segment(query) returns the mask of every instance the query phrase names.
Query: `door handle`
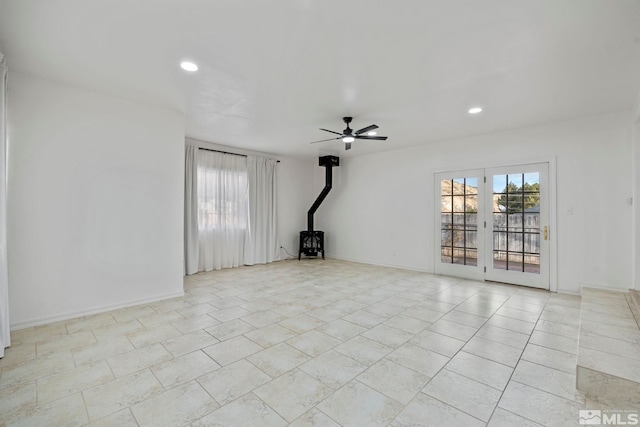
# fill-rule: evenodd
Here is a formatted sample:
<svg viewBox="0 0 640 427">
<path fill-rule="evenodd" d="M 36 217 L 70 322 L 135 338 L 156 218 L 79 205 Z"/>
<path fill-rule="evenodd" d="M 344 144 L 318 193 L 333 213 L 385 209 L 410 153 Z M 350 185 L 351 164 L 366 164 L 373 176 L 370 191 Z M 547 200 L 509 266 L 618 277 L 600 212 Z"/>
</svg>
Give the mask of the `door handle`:
<svg viewBox="0 0 640 427">
<path fill-rule="evenodd" d="M 543 233 L 543 237 L 545 241 L 548 240 L 548 227 L 546 226 L 544 226 Z"/>
</svg>

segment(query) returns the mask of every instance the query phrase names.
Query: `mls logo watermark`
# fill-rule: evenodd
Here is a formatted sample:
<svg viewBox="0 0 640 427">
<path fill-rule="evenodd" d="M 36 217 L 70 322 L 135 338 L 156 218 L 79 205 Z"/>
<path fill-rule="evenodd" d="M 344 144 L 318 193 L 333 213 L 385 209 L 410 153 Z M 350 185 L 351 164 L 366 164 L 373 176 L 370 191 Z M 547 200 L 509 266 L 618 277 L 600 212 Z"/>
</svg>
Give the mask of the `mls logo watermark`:
<svg viewBox="0 0 640 427">
<path fill-rule="evenodd" d="M 601 410 L 579 410 L 579 425 L 601 425 L 602 421 Z"/>
<path fill-rule="evenodd" d="M 610 425 L 619 426 L 628 425 L 630 426 L 639 424 L 639 417 L 637 411 L 627 411 L 623 410 L 619 411 L 613 410 L 579 410 L 579 425 Z"/>
</svg>

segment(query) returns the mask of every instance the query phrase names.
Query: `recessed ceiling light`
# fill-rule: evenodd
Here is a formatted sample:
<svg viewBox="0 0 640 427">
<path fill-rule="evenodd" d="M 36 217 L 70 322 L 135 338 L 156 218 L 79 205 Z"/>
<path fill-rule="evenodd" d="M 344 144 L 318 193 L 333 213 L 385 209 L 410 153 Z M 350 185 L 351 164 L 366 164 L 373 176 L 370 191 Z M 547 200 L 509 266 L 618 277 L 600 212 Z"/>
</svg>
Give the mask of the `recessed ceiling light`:
<svg viewBox="0 0 640 427">
<path fill-rule="evenodd" d="M 348 143 L 354 142 L 355 138 L 351 136 L 345 136 L 342 140 L 343 142 Z"/>
<path fill-rule="evenodd" d="M 193 72 L 198 70 L 198 66 L 194 63 L 193 62 L 183 61 L 185 62 L 181 62 L 180 66 L 183 70 Z"/>
<path fill-rule="evenodd" d="M 480 107 L 474 107 L 468 110 L 469 114 L 477 114 L 481 112 L 482 110 L 482 108 Z"/>
<path fill-rule="evenodd" d="M 377 134 L 377 132 L 375 131 L 371 131 L 366 134 L 369 136 L 376 136 Z"/>
</svg>

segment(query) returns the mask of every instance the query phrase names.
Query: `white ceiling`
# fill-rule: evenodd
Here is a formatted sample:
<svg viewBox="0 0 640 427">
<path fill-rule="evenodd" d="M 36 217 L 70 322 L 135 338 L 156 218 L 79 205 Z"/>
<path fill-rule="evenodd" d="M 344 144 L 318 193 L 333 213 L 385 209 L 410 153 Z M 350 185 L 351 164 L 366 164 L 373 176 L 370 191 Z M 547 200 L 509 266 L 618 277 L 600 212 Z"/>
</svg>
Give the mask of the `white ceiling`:
<svg viewBox="0 0 640 427">
<path fill-rule="evenodd" d="M 0 0 L 0 43 L 11 69 L 122 97 L 181 111 L 186 115 L 186 136 L 225 145 L 307 158 L 321 154 L 357 155 L 576 117 L 631 109 L 640 91 L 640 0 L 277 0 Z M 341 117 L 353 115 L 355 129 L 374 123 L 380 125 L 379 133 L 391 137 L 385 142 L 357 141 L 347 154 L 338 140 L 312 145 L 308 142 L 332 136 L 317 128 L 344 129 Z M 182 59 L 193 59 L 201 68 L 194 74 L 184 72 L 177 66 Z M 477 104 L 485 108 L 479 116 L 469 116 L 466 111 Z"/>
</svg>

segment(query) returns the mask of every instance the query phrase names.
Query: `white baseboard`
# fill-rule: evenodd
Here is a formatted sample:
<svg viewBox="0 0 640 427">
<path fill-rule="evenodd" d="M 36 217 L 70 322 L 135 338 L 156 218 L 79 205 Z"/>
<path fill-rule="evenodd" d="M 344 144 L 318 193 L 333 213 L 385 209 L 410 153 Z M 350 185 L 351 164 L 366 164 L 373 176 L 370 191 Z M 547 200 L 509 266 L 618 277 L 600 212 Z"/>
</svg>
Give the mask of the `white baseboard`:
<svg viewBox="0 0 640 427">
<path fill-rule="evenodd" d="M 332 254 L 327 253 L 326 257 L 333 259 L 353 262 L 371 265 L 385 267 L 394 268 L 433 274 L 432 270 L 420 268 L 401 265 L 387 264 L 379 263 L 363 260 L 336 256 Z"/>
<path fill-rule="evenodd" d="M 185 296 L 183 291 L 158 295 L 151 297 L 123 302 L 114 304 L 99 306 L 83 310 L 68 312 L 61 314 L 12 323 L 10 325 L 10 330 L 12 331 L 58 322 L 100 313 L 139 305 L 151 303 L 167 299 Z"/>
<path fill-rule="evenodd" d="M 556 293 L 561 294 L 570 295 L 579 296 L 581 295 L 581 291 L 574 291 L 570 290 L 558 289 Z M 549 292 L 553 292 L 555 291 L 551 291 Z"/>
<path fill-rule="evenodd" d="M 608 291 L 627 293 L 628 291 L 628 287 L 621 288 L 617 288 L 604 285 L 600 284 L 595 284 L 578 282 L 580 283 L 578 283 L 580 291 L 580 294 L 582 294 L 582 289 L 585 288 L 590 288 Z"/>
<path fill-rule="evenodd" d="M 343 257 L 336 256 L 328 253 L 326 256 L 328 258 L 359 263 L 378 266 L 402 269 L 427 273 L 432 274 L 436 274 L 432 270 L 421 268 L 410 267 L 402 265 L 384 264 L 358 259 Z M 581 295 L 581 291 L 573 291 L 561 289 L 556 290 L 558 291 L 549 291 L 552 292 L 562 294 L 577 295 Z M 625 289 L 617 289 L 611 288 L 588 284 L 581 284 L 580 290 L 583 286 L 586 287 L 596 287 L 601 289 L 610 290 L 625 292 Z"/>
</svg>

